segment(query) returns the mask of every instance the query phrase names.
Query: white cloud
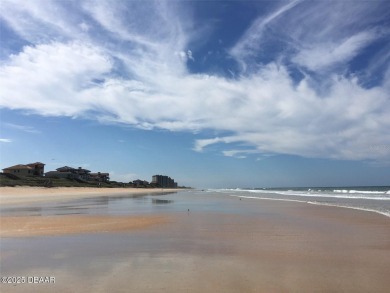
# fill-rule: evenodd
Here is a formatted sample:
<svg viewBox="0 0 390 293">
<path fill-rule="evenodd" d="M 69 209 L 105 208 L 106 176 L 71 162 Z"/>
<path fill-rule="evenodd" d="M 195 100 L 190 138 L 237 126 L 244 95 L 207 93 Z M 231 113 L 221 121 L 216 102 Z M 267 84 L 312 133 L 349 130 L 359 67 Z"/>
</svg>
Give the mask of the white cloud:
<svg viewBox="0 0 390 293">
<path fill-rule="evenodd" d="M 241 159 L 247 158 L 247 155 L 250 154 L 255 154 L 262 153 L 256 150 L 245 150 L 241 149 L 239 150 L 230 150 L 222 151 L 223 155 L 228 157 L 232 157 L 236 158 Z"/>
<path fill-rule="evenodd" d="M 276 2 L 274 9 L 254 20 L 249 28 L 239 41 L 230 49 L 230 53 L 241 62 L 242 67 L 246 70 L 253 60 L 253 56 L 262 56 L 265 52 L 270 53 L 265 48 L 270 42 L 275 46 L 274 60 L 289 60 L 297 65 L 313 71 L 327 70 L 336 65 L 340 65 L 340 74 L 344 70 L 343 65 L 356 56 L 361 50 L 374 41 L 383 38 L 388 38 L 389 30 L 377 24 L 386 20 L 388 16 L 383 11 L 389 8 L 388 2 L 382 1 L 365 2 L 333 1 L 331 5 L 326 1 L 291 1 L 289 2 Z M 279 53 L 278 48 L 282 48 Z"/>
<path fill-rule="evenodd" d="M 390 135 L 386 134 L 390 124 L 386 109 L 390 109 L 388 93 L 382 88 L 363 89 L 357 81 L 335 76 L 326 95 L 320 96 L 310 87 L 308 77 L 295 86 L 284 67 L 270 64 L 251 76 L 235 80 L 206 75 L 160 75 L 159 71 L 145 79 L 132 80 L 110 77 L 104 78 L 112 70 L 111 60 L 96 48 L 78 44 L 55 44 L 26 48 L 24 52 L 12 58 L 8 65 L 3 67 L 0 76 L 2 91 L 1 106 L 14 109 L 25 109 L 46 115 L 86 116 L 112 122 L 129 124 L 145 129 L 160 128 L 176 131 L 196 131 L 207 129 L 230 132 L 234 135 L 196 141 L 194 149 L 199 152 L 214 143 L 246 143 L 261 153 L 280 153 L 314 157 L 329 157 L 341 159 L 375 159 L 389 154 L 381 152 L 373 152 L 367 146 L 373 143 L 390 144 Z M 103 78 L 103 83 L 95 84 L 91 81 L 96 78 Z M 145 68 L 149 73 L 151 68 Z"/>
<path fill-rule="evenodd" d="M 91 104 L 91 97 L 80 95 L 83 91 L 92 86 L 92 79 L 97 78 L 103 78 L 105 73 L 111 69 L 112 65 L 109 57 L 103 54 L 98 48 L 79 43 L 53 43 L 32 47 L 26 47 L 20 54 L 11 56 L 10 60 L 0 69 L 0 83 L 2 87 L 0 106 L 12 109 L 25 109 L 45 115 L 60 115 L 75 116 L 89 110 L 94 110 Z"/>
<path fill-rule="evenodd" d="M 244 61 L 242 60 L 248 56 L 253 56 L 259 49 L 262 44 L 262 40 L 264 36 L 264 32 L 268 25 L 269 25 L 276 20 L 285 13 L 292 9 L 303 0 L 293 0 L 295 1 L 282 2 L 282 4 L 277 6 L 275 10 L 268 14 L 264 16 L 258 18 L 253 22 L 249 28 L 241 38 L 230 51 L 230 54 L 239 60 L 244 64 Z"/>
<path fill-rule="evenodd" d="M 188 58 L 187 54 L 185 53 L 187 52 L 181 51 L 179 52 L 175 52 L 175 56 L 176 55 L 182 60 L 180 61 L 186 62 Z"/>
<path fill-rule="evenodd" d="M 194 56 L 193 58 L 193 54 L 191 50 L 188 50 L 187 53 L 188 60 L 189 59 L 193 61 L 195 61 Z"/>
<path fill-rule="evenodd" d="M 194 148 L 195 151 L 200 152 L 204 150 L 204 148 L 210 145 L 223 142 L 224 143 L 234 142 L 234 139 L 223 138 L 215 137 L 217 138 L 205 139 L 200 139 L 196 140 Z"/>
<path fill-rule="evenodd" d="M 336 73 L 330 73 L 326 76 L 327 86 L 319 92 L 315 82 L 308 73 L 299 83 L 290 76 L 289 69 L 278 59 L 234 79 L 208 74 L 190 74 L 184 61 L 193 60 L 192 51 L 188 50 L 188 43 L 193 36 L 185 31 L 190 20 L 171 10 L 170 3 L 153 6 L 153 2 L 148 2 L 151 14 L 145 19 L 136 16 L 146 7 L 122 7 L 124 2 L 91 1 L 83 4 L 83 13 L 100 25 L 101 37 L 95 39 L 92 33 L 86 40 L 77 34 L 72 41 L 59 40 L 24 47 L 22 51 L 12 56 L 1 65 L 0 78 L 0 107 L 28 110 L 42 115 L 86 117 L 104 122 L 124 124 L 146 129 L 160 128 L 175 131 L 198 132 L 204 130 L 230 134 L 195 140 L 194 151 L 205 151 L 209 146 L 220 144 L 223 148 L 222 153 L 227 156 L 242 157 L 255 154 L 259 156 L 278 153 L 312 157 L 343 159 L 382 159 L 390 156 L 390 149 L 375 151 L 370 145 L 390 145 L 389 90 L 387 83 L 368 89 L 363 87 L 356 78 L 348 78 Z M 303 39 L 302 47 L 294 45 L 296 64 L 313 69 L 322 68 L 348 60 L 370 41 L 377 37 L 370 31 L 358 31 L 353 34 L 337 33 L 335 27 L 326 25 L 310 32 L 304 39 L 295 27 L 289 26 L 292 40 Z M 235 47 L 236 57 L 244 63 L 248 52 L 256 48 L 255 43 L 261 41 L 264 28 L 272 24 L 276 30 L 281 25 L 280 18 L 285 16 L 288 24 L 293 24 L 301 3 L 291 2 L 254 24 Z M 9 23 L 23 36 L 36 35 L 36 27 L 26 28 L 21 19 L 14 19 Z M 331 44 L 332 50 L 322 58 L 317 58 L 323 42 Z M 55 19 L 37 9 L 37 15 L 42 15 L 48 27 L 59 26 L 45 19 Z M 310 9 L 301 11 L 310 25 L 314 24 L 314 17 L 307 13 Z M 80 31 L 80 19 L 71 21 Z M 315 32 L 324 36 L 321 40 L 314 37 Z M 34 18 L 30 17 L 37 27 L 40 22 Z M 61 22 L 66 21 L 66 17 L 60 13 Z M 330 42 L 332 36 L 336 37 L 334 43 Z M 315 41 L 310 48 L 310 40 Z M 244 144 L 246 151 L 240 150 Z"/>
<path fill-rule="evenodd" d="M 29 133 L 31 133 L 35 134 L 40 133 L 40 131 L 31 126 L 27 125 L 22 125 L 10 123 L 3 123 L 3 126 L 13 129 Z"/>
<path fill-rule="evenodd" d="M 66 1 L 47 0 L 43 1 L 39 0 L 22 1 L 6 0 L 2 0 L 0 7 L 0 17 L 22 37 L 26 40 L 32 43 L 36 43 L 40 44 L 54 40 L 68 40 L 76 37 L 84 39 L 88 37 L 79 25 L 82 16 L 73 13 L 69 14 Z"/>
<path fill-rule="evenodd" d="M 87 32 L 91 29 L 91 26 L 84 22 L 82 22 L 79 24 L 79 28 L 80 27 L 82 31 Z"/>
<path fill-rule="evenodd" d="M 377 38 L 377 33 L 369 31 L 364 31 L 335 43 L 324 44 L 326 43 L 315 44 L 308 48 L 302 49 L 297 55 L 292 58 L 292 61 L 313 71 L 326 69 L 329 67 L 342 63 L 350 61 L 356 54 L 373 40 Z"/>
<path fill-rule="evenodd" d="M 13 141 L 10 139 L 4 138 L 0 138 L 0 143 L 10 143 Z"/>
</svg>

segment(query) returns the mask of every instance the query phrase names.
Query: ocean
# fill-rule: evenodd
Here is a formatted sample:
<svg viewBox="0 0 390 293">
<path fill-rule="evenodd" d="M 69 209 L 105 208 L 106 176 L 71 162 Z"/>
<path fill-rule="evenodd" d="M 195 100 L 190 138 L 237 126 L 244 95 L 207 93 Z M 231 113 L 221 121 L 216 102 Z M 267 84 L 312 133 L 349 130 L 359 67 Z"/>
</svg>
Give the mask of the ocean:
<svg viewBox="0 0 390 293">
<path fill-rule="evenodd" d="M 371 186 L 369 187 L 322 187 L 300 188 L 265 188 L 243 189 L 208 189 L 207 192 L 214 192 L 229 196 L 246 198 L 289 201 L 302 202 L 311 204 L 341 207 L 374 212 L 390 217 L 390 186 Z"/>
</svg>

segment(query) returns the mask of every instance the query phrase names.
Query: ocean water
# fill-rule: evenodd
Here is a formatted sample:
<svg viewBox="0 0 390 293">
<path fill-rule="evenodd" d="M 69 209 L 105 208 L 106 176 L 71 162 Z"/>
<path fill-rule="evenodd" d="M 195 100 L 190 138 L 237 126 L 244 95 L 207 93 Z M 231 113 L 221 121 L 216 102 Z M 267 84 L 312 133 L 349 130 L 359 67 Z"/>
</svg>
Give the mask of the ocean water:
<svg viewBox="0 0 390 293">
<path fill-rule="evenodd" d="M 265 188 L 243 189 L 210 189 L 206 192 L 215 192 L 220 194 L 224 194 L 228 196 L 248 198 L 273 200 L 290 201 L 302 202 L 312 204 L 334 206 L 362 210 L 374 212 L 390 217 L 390 186 L 379 186 L 377 187 L 348 187 L 326 188 L 322 187 L 300 188 Z"/>
</svg>

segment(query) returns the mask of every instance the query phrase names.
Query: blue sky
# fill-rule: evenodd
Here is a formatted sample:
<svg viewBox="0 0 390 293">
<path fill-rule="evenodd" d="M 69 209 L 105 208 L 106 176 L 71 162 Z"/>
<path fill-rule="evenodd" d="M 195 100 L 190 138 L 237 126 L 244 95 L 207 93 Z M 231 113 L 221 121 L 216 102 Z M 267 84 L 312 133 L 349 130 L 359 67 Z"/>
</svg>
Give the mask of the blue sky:
<svg viewBox="0 0 390 293">
<path fill-rule="evenodd" d="M 2 0 L 0 8 L 1 41 L 0 60 L 1 168 L 20 163 L 39 161 L 45 162 L 47 171 L 66 165 L 111 173 L 111 179 L 127 182 L 138 178 L 150 180 L 153 174 L 168 174 L 182 184 L 197 187 L 268 187 L 293 186 L 388 185 L 390 181 L 390 1 L 93 1 L 61 1 L 57 0 L 15 1 Z"/>
</svg>

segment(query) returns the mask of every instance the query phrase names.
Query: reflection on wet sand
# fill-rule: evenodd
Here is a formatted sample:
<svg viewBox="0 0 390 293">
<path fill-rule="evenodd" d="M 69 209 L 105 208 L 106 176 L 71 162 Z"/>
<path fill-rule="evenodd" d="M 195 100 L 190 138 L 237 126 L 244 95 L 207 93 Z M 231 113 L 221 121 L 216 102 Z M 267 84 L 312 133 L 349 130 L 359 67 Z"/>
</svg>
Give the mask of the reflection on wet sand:
<svg viewBox="0 0 390 293">
<path fill-rule="evenodd" d="M 152 199 L 152 203 L 155 204 L 170 204 L 174 202 L 173 200 L 169 200 L 157 199 Z"/>
<path fill-rule="evenodd" d="M 154 198 L 157 196 L 164 196 L 175 193 L 169 192 L 167 193 L 160 193 L 120 196 L 104 196 L 85 198 L 63 202 L 33 203 L 26 207 L 21 207 L 18 205 L 0 207 L 0 216 L 44 216 L 61 215 L 82 214 L 86 215 L 90 214 L 121 215 L 127 215 L 135 213 L 149 213 L 155 211 L 151 204 L 166 204 L 171 203 L 174 201 L 163 199 L 163 200 Z"/>
<path fill-rule="evenodd" d="M 64 235 L 69 234 L 114 232 L 125 231 L 149 227 L 153 225 L 166 223 L 169 217 L 159 216 L 107 216 L 85 215 L 57 215 L 55 216 L 33 216 L 1 217 L 0 228 L 0 237 L 19 237 L 42 236 Z"/>
</svg>

